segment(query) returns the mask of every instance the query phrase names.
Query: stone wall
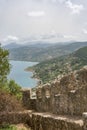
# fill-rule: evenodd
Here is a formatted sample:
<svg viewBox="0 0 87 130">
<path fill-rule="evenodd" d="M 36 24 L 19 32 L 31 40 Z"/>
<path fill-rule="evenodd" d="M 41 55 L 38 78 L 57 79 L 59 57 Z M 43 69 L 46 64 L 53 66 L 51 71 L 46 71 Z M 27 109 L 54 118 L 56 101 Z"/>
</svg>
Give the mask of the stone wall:
<svg viewBox="0 0 87 130">
<path fill-rule="evenodd" d="M 66 118 L 66 116 L 63 118 L 59 116 L 62 115 L 66 115 L 72 117 L 76 116 L 79 117 L 79 116 L 82 117 L 82 113 L 85 112 L 87 112 L 87 69 L 85 68 L 84 68 L 79 71 L 71 73 L 68 75 L 64 76 L 60 79 L 56 79 L 56 80 L 50 83 L 46 84 L 42 86 L 38 86 L 37 90 L 36 91 L 36 97 L 35 99 L 31 99 L 30 96 L 30 91 L 27 92 L 23 91 L 23 103 L 26 107 L 27 105 L 27 109 L 33 109 L 39 113 L 32 113 L 32 116 L 31 121 L 32 121 L 31 125 L 33 129 L 34 130 L 87 130 L 87 116 L 83 116 L 86 117 L 83 119 L 84 125 L 79 124 L 80 120 L 75 120 L 75 117 L 73 120 L 69 118 Z M 52 114 L 47 114 L 47 112 L 49 112 Z M 46 113 L 44 115 L 43 111 L 44 112 Z M 41 112 L 43 113 L 41 114 L 40 112 Z M 55 115 L 52 115 L 53 114 Z"/>
<path fill-rule="evenodd" d="M 82 113 L 87 111 L 87 69 L 83 68 L 82 70 L 75 72 L 72 73 L 68 75 L 63 77 L 59 80 L 57 79 L 51 83 L 49 85 L 49 83 L 42 86 L 39 86 L 36 93 L 37 97 L 36 103 L 36 107 L 37 111 L 42 112 L 50 112 L 56 114 L 60 114 L 65 115 L 63 114 L 72 115 L 82 115 Z"/>
<path fill-rule="evenodd" d="M 23 95 L 22 102 L 23 105 L 25 109 L 30 110 L 36 110 L 36 99 L 35 98 L 31 99 L 31 90 L 29 89 L 23 89 L 21 90 Z"/>
<path fill-rule="evenodd" d="M 83 121 L 81 119 L 77 118 L 72 118 L 64 116 L 57 116 L 46 113 L 33 113 L 32 116 L 32 130 L 83 130 Z"/>
<path fill-rule="evenodd" d="M 23 90 L 23 105 L 28 109 L 33 109 L 39 112 L 50 112 L 55 114 L 68 115 L 82 115 L 82 113 L 87 111 L 87 69 L 84 68 L 79 71 L 71 73 L 68 75 L 64 76 L 60 79 L 61 80 L 57 79 L 51 83 L 46 84 L 42 86 L 38 86 L 37 90 L 36 91 L 36 98 L 31 99 L 30 93 L 33 93 L 29 90 Z"/>
<path fill-rule="evenodd" d="M 33 130 L 83 130 L 84 127 L 84 130 L 86 130 L 87 130 L 87 129 L 85 129 L 87 124 L 87 121 L 85 120 L 87 118 L 84 118 L 84 120 L 83 121 L 81 117 L 81 119 L 79 118 L 73 118 L 65 116 L 57 116 L 47 113 L 35 113 L 31 111 L 24 111 L 20 112 L 16 112 L 0 113 L 0 125 L 10 124 L 14 124 L 23 123 L 28 124 L 31 128 Z"/>
<path fill-rule="evenodd" d="M 87 112 L 83 113 L 83 130 L 87 130 L 87 113 L 85 113 Z"/>
<path fill-rule="evenodd" d="M 30 123 L 32 119 L 31 117 L 31 113 L 33 112 L 29 111 L 21 111 L 19 112 L 0 112 L 0 125 L 4 124 L 2 125 L 7 124 L 15 124 L 24 123 L 28 123 L 26 122 Z"/>
<path fill-rule="evenodd" d="M 22 89 L 21 92 L 22 90 L 23 98 L 22 99 L 23 105 L 26 109 L 30 109 L 31 105 L 30 104 L 30 89 Z"/>
</svg>

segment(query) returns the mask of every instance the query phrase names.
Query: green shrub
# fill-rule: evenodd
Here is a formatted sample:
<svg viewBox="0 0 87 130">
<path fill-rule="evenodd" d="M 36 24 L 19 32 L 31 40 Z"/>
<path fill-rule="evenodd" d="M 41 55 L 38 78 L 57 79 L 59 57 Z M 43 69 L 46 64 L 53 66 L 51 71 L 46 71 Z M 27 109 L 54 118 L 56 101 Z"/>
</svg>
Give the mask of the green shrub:
<svg viewBox="0 0 87 130">
<path fill-rule="evenodd" d="M 16 96 L 18 100 L 19 99 L 22 99 L 22 95 L 21 88 L 14 80 L 10 80 L 8 84 L 8 89 L 10 93 L 11 94 Z"/>
<path fill-rule="evenodd" d="M 10 125 L 6 124 L 8 125 L 1 126 L 0 130 L 17 130 L 16 126 Z"/>
</svg>

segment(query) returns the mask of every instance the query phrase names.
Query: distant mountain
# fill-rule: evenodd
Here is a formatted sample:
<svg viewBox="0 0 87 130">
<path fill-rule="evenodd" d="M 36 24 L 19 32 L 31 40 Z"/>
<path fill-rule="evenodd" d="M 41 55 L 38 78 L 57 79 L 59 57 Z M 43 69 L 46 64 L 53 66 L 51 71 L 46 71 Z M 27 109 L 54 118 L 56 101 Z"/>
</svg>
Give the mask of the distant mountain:
<svg viewBox="0 0 87 130">
<path fill-rule="evenodd" d="M 8 44 L 2 47 L 6 48 L 4 49 L 10 49 L 22 47 L 22 46 L 23 45 L 19 44 L 13 42 Z"/>
<path fill-rule="evenodd" d="M 51 42 L 51 44 L 44 42 L 21 42 L 23 43 L 19 42 L 20 43 L 10 42 L 12 43 L 7 43 L 9 44 L 2 46 L 5 48 L 10 50 L 14 48 L 25 47 L 36 47 L 40 48 L 41 47 L 45 48 L 51 46 L 55 45 L 53 44 L 58 44 L 56 43 L 52 44 Z M 59 45 L 60 45 L 60 44 L 59 43 Z"/>
<path fill-rule="evenodd" d="M 86 65 L 87 67 L 87 46 L 82 48 L 81 48 L 71 54 L 64 56 L 62 56 L 58 58 L 56 58 L 42 62 L 38 64 L 31 68 L 29 68 L 29 70 L 32 69 L 36 72 L 35 73 L 34 77 L 36 77 L 42 80 L 43 83 L 49 82 L 49 81 L 53 80 L 59 76 L 64 75 L 75 70 L 77 70 L 81 68 Z"/>
<path fill-rule="evenodd" d="M 10 56 L 9 58 L 13 60 L 17 60 L 28 61 L 37 61 L 39 62 L 55 58 L 60 56 L 69 54 L 74 51 L 82 47 L 87 46 L 87 42 L 77 42 L 71 43 L 61 44 L 57 43 L 59 44 L 55 43 L 54 44 L 44 43 L 43 42 L 41 43 L 39 42 L 38 44 L 38 42 L 34 44 L 30 44 L 25 46 L 13 47 L 9 47 L 10 49 L 9 48 L 10 52 Z"/>
</svg>

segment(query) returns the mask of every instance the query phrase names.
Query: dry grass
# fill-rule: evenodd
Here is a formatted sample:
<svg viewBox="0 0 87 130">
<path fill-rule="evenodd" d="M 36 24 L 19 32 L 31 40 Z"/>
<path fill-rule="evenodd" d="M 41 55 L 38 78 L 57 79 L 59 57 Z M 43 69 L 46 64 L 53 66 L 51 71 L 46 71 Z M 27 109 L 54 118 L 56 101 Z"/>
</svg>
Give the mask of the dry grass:
<svg viewBox="0 0 87 130">
<path fill-rule="evenodd" d="M 15 111 L 19 111 L 23 110 L 23 108 L 21 102 L 16 99 L 16 97 L 6 92 L 2 91 L 0 91 L 0 112 L 5 112 L 3 111 L 8 112 Z"/>
</svg>

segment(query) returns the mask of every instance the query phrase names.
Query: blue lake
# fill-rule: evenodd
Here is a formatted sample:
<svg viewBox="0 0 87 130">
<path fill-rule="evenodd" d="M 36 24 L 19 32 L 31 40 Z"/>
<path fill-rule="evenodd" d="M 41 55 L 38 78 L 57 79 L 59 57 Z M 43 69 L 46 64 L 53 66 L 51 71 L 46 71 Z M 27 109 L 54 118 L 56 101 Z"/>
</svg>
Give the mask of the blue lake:
<svg viewBox="0 0 87 130">
<path fill-rule="evenodd" d="M 16 81 L 16 83 L 18 83 L 21 87 L 25 88 L 23 87 L 27 88 L 31 88 L 36 86 L 38 81 L 35 79 L 31 78 L 33 74 L 32 72 L 27 71 L 23 70 L 30 66 L 32 66 L 38 63 L 34 62 L 30 62 L 20 61 L 10 61 L 10 63 L 12 66 L 11 71 L 8 77 L 8 79 L 12 79 Z"/>
</svg>

